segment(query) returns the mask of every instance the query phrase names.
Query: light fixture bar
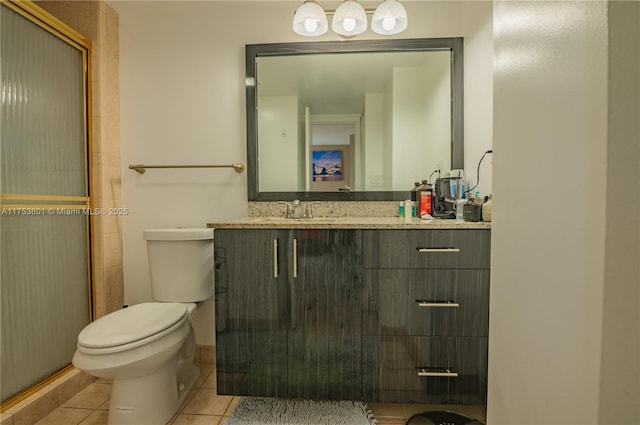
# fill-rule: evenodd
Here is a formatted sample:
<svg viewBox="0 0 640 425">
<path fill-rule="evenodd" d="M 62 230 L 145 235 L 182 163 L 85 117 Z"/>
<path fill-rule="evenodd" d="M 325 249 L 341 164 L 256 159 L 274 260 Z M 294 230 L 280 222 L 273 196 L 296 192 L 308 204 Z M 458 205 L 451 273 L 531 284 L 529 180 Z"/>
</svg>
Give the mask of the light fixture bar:
<svg viewBox="0 0 640 425">
<path fill-rule="evenodd" d="M 407 28 L 407 12 L 398 0 L 385 0 L 375 9 L 366 9 L 355 0 L 345 0 L 337 9 L 324 11 L 314 0 L 307 0 L 295 11 L 293 29 L 297 34 L 305 36 L 317 36 L 325 34 L 328 29 L 327 16 L 332 16 L 332 30 L 338 34 L 347 37 L 358 35 L 367 29 L 367 22 L 366 15 L 374 15 L 371 19 L 371 30 L 380 35 L 391 35 L 400 33 Z"/>
</svg>

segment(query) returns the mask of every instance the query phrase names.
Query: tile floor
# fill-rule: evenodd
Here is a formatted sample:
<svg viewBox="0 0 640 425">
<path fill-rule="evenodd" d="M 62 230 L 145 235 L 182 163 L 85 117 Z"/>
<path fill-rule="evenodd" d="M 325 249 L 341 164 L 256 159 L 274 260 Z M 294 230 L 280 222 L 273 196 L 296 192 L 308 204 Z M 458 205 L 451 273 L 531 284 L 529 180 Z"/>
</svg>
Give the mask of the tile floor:
<svg viewBox="0 0 640 425">
<path fill-rule="evenodd" d="M 223 425 L 242 397 L 217 395 L 215 365 L 211 364 L 202 364 L 200 377 L 194 389 L 188 396 L 180 410 L 168 424 L 173 425 Z M 36 423 L 36 425 L 106 425 L 108 413 L 111 384 L 107 381 L 99 379 Z M 409 417 L 418 412 L 443 409 L 443 406 L 416 405 L 410 404 L 368 404 L 377 419 L 379 425 L 405 424 Z M 446 408 L 460 412 L 485 422 L 485 409 L 481 406 L 446 406 Z"/>
</svg>

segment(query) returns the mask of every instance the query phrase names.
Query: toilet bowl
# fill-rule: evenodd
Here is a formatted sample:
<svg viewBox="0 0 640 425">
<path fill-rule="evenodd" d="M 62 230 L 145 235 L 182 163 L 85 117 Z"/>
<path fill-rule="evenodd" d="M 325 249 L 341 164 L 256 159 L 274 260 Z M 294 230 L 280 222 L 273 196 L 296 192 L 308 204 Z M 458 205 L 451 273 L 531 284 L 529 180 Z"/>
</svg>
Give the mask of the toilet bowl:
<svg viewBox="0 0 640 425">
<path fill-rule="evenodd" d="M 195 335 L 191 322 L 200 301 L 213 297 L 213 229 L 159 229 L 144 232 L 144 237 L 147 241 L 151 281 L 155 300 L 162 301 L 137 304 L 109 314 L 96 320 L 83 329 L 78 336 L 77 349 L 73 357 L 74 366 L 93 376 L 112 379 L 108 425 L 161 425 L 170 420 L 194 385 L 200 371 L 193 362 L 195 347 Z"/>
<path fill-rule="evenodd" d="M 113 380 L 109 417 L 109 424 L 164 424 L 171 418 L 198 377 L 199 370 L 193 363 L 193 345 L 186 342 L 190 339 L 195 340 L 190 321 L 196 309 L 196 304 L 166 303 L 143 303 L 112 313 L 93 322 L 82 331 L 78 338 L 77 350 L 73 358 L 73 365 L 91 375 Z"/>
</svg>

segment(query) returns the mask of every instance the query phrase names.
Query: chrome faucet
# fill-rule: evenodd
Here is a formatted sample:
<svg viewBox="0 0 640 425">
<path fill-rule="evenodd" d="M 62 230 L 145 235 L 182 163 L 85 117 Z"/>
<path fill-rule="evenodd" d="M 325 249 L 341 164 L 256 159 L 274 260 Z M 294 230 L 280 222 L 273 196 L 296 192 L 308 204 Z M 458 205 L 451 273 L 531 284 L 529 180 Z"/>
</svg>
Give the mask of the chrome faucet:
<svg viewBox="0 0 640 425">
<path fill-rule="evenodd" d="M 299 200 L 295 200 L 290 203 L 283 201 L 278 201 L 278 204 L 286 205 L 285 216 L 287 218 L 297 219 L 308 218 L 308 219 L 313 218 L 312 204 L 313 205 L 321 202 L 313 202 L 307 203 L 303 209 L 303 206 Z"/>
<path fill-rule="evenodd" d="M 286 206 L 285 217 L 295 219 L 299 219 L 304 217 L 303 209 L 301 204 L 299 200 L 295 200 L 291 203 L 283 201 L 278 201 L 278 204 L 282 204 Z"/>
<path fill-rule="evenodd" d="M 309 219 L 313 218 L 313 212 L 312 207 L 314 204 L 318 204 L 321 202 L 317 201 L 314 201 L 316 202 L 311 202 L 306 204 L 304 215 L 305 218 Z"/>
</svg>

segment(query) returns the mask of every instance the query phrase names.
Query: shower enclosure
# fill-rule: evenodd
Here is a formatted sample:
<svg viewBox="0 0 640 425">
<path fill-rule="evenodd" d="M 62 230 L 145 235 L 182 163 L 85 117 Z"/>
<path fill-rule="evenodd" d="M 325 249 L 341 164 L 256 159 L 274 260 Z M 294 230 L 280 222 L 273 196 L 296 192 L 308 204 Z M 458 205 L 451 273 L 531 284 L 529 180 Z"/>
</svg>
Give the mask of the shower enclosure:
<svg viewBox="0 0 640 425">
<path fill-rule="evenodd" d="M 91 320 L 91 272 L 89 227 L 90 207 L 88 172 L 89 145 L 88 82 L 88 43 L 53 27 L 20 3 L 3 0 L 0 10 L 0 115 L 1 121 L 0 178 L 0 324 L 0 377 L 1 398 L 4 404 L 42 380 L 67 367 L 75 350 L 78 332 Z"/>
</svg>

